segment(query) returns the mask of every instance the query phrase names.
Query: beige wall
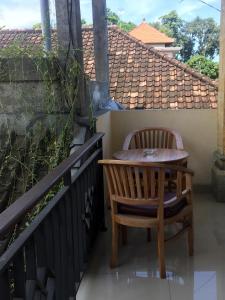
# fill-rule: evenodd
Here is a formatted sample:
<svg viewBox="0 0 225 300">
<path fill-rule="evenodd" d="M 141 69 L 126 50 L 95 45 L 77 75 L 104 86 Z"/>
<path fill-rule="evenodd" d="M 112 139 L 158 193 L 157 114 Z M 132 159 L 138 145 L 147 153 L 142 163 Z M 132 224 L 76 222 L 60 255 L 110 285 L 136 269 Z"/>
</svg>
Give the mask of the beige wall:
<svg viewBox="0 0 225 300">
<path fill-rule="evenodd" d="M 110 158 L 111 156 L 111 143 L 112 137 L 111 118 L 111 113 L 110 111 L 100 115 L 97 119 L 96 128 L 97 132 L 104 132 L 105 134 L 103 140 L 103 152 L 104 158 Z"/>
<path fill-rule="evenodd" d="M 119 111 L 115 111 L 111 112 L 111 120 L 109 115 L 101 117 L 98 121 L 99 125 L 98 128 L 106 132 L 105 142 L 109 143 L 106 147 L 106 157 L 110 157 L 114 152 L 121 149 L 124 138 L 130 131 L 147 126 L 160 126 L 175 129 L 180 133 L 183 139 L 185 149 L 190 153 L 189 163 L 189 167 L 195 170 L 194 183 L 200 185 L 208 185 L 211 181 L 211 170 L 213 153 L 216 149 L 217 144 L 217 110 L 195 109 L 193 110 L 141 110 Z M 111 128 L 108 123 L 111 122 Z"/>
</svg>

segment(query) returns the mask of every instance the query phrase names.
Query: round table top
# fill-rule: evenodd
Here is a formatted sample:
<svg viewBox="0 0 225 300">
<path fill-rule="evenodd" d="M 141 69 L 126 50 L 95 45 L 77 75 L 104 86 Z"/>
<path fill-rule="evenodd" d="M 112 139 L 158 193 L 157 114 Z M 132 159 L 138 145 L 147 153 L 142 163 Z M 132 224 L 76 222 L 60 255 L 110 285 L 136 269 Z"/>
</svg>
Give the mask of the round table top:
<svg viewBox="0 0 225 300">
<path fill-rule="evenodd" d="M 128 150 L 125 150 L 119 151 L 113 154 L 113 158 L 115 159 L 122 160 L 130 160 L 140 162 L 152 162 L 163 163 L 178 162 L 183 160 L 187 158 L 189 155 L 186 151 L 182 150 L 172 149 L 132 149 Z"/>
</svg>

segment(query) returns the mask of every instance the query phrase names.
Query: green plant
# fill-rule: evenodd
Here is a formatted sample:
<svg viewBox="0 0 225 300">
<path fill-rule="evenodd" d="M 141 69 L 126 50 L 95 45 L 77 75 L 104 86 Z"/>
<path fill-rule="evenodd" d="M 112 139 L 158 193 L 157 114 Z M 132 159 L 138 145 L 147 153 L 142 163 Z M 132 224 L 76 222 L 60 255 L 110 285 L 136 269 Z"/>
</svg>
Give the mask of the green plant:
<svg viewBox="0 0 225 300">
<path fill-rule="evenodd" d="M 120 17 L 114 12 L 110 9 L 108 7 L 107 12 L 107 19 L 109 24 L 117 25 L 119 27 L 123 30 L 128 32 L 135 28 L 136 26 L 133 22 L 129 21 L 130 22 L 126 22 L 120 19 Z"/>
<path fill-rule="evenodd" d="M 196 56 L 192 56 L 187 62 L 187 63 L 190 67 L 211 78 L 212 79 L 217 79 L 219 75 L 219 64 L 211 60 L 206 58 L 205 56 L 199 55 L 194 55 Z"/>
<path fill-rule="evenodd" d="M 44 104 L 46 112 L 50 115 L 54 115 L 62 111 L 66 114 L 66 118 L 58 119 L 47 129 L 42 119 L 35 123 L 35 127 L 28 131 L 19 147 L 23 151 L 15 151 L 16 143 L 12 142 L 10 130 L 7 126 L 5 132 L 7 144 L 9 148 L 3 156 L 3 160 L 0 166 L 0 179 L 4 177 L 5 171 L 10 173 L 10 169 L 16 169 L 12 182 L 10 192 L 6 206 L 11 204 L 18 196 L 18 194 L 22 194 L 32 187 L 41 178 L 68 156 L 70 151 L 70 145 L 72 138 L 77 99 L 79 78 L 81 75 L 81 69 L 74 55 L 69 55 L 66 60 L 62 62 L 58 57 L 56 51 L 46 52 L 40 47 L 30 47 L 22 48 L 20 42 L 12 44 L 6 48 L 0 49 L 0 80 L 7 81 L 12 85 L 14 84 L 14 73 L 18 67 L 18 60 L 22 71 L 21 78 L 25 68 L 25 62 L 30 61 L 33 65 L 35 70 L 43 83 L 44 95 Z M 59 182 L 29 214 L 25 218 L 21 224 L 15 228 L 17 233 L 30 223 L 33 219 L 55 194 L 60 190 L 64 182 Z M 94 123 L 93 114 L 90 108 L 90 117 Z M 26 103 L 30 114 L 32 112 L 29 107 L 29 103 Z M 18 235 L 14 231 L 14 236 Z"/>
</svg>

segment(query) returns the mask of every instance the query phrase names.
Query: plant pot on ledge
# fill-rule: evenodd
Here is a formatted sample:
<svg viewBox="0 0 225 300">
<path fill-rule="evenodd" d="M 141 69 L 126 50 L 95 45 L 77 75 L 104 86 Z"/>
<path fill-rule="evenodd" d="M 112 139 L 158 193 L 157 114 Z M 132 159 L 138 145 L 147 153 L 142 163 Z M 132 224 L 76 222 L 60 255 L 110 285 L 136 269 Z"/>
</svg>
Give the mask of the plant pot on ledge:
<svg viewBox="0 0 225 300">
<path fill-rule="evenodd" d="M 221 202 L 225 202 L 225 156 L 220 154 L 217 150 L 215 153 L 214 151 L 214 163 L 212 169 L 212 191 L 216 201 Z"/>
</svg>

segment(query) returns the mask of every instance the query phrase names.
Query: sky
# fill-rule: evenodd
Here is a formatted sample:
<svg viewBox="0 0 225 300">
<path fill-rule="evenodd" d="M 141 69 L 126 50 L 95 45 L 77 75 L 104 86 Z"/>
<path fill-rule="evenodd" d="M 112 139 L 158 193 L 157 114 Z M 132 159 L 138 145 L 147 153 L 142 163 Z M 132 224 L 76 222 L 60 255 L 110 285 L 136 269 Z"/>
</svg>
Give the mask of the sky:
<svg viewBox="0 0 225 300">
<path fill-rule="evenodd" d="M 173 10 L 177 10 L 178 14 L 187 21 L 199 16 L 203 18 L 212 17 L 218 24 L 220 19 L 220 13 L 216 10 L 207 6 L 199 0 L 107 0 L 107 7 L 118 14 L 121 19 L 125 21 L 131 21 L 136 24 L 139 24 L 144 18 L 149 22 L 156 21 L 161 16 Z M 0 0 L 0 28 L 4 26 L 5 29 L 32 28 L 33 24 L 39 23 L 41 19 L 40 14 L 39 0 Z M 92 23 L 92 17 L 91 0 L 80 0 L 81 8 L 81 15 L 88 23 Z M 207 3 L 214 6 L 220 10 L 221 0 L 203 0 Z M 50 0 L 51 14 L 53 24 L 55 19 L 54 4 L 54 0 Z"/>
</svg>

